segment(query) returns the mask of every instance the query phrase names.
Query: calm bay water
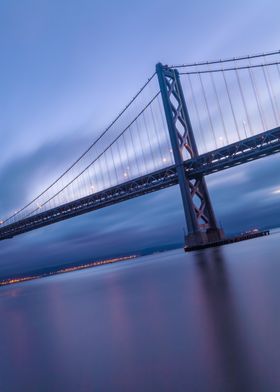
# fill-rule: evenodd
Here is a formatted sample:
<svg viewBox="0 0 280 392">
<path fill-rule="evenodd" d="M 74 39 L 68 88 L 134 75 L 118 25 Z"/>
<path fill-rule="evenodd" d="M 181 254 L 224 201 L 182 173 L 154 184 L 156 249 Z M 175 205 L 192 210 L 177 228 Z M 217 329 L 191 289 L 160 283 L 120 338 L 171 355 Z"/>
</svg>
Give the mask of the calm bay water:
<svg viewBox="0 0 280 392">
<path fill-rule="evenodd" d="M 222 391 L 280 391 L 280 265 L 279 248 L 280 233 L 271 236 L 201 252 L 186 254 L 179 250 L 143 257 L 133 261 L 109 265 L 0 288 L 0 392 L 89 391 Z"/>
</svg>

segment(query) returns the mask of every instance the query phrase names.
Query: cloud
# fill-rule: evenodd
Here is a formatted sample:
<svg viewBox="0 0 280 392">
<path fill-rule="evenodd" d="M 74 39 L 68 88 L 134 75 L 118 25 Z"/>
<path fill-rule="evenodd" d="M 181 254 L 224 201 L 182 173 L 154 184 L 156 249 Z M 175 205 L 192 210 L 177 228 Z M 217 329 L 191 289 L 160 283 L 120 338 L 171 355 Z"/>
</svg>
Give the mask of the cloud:
<svg viewBox="0 0 280 392">
<path fill-rule="evenodd" d="M 74 218 L 22 235 L 11 240 L 0 242 L 0 256 L 1 268 L 0 276 L 10 273 L 48 266 L 124 253 L 132 253 L 138 250 L 167 243 L 181 243 L 183 238 L 184 216 L 179 187 L 176 186 Z M 274 156 L 208 176 L 207 182 L 217 216 L 227 233 L 236 232 L 252 227 L 261 225 L 269 227 L 279 225 L 280 199 L 272 193 L 280 185 L 280 179 L 278 171 L 280 157 Z M 59 156 L 62 163 L 72 157 L 71 150 L 79 143 L 83 146 L 84 140 L 68 139 L 66 148 L 64 141 L 49 144 L 41 147 L 32 154 L 20 157 L 5 167 L 0 174 L 0 181 L 7 184 L 1 202 L 2 211 L 17 204 L 22 205 L 22 200 L 28 200 L 31 193 L 30 188 L 36 185 L 40 178 L 46 179 L 53 170 L 58 170 L 56 160 L 50 160 L 50 155 Z"/>
<path fill-rule="evenodd" d="M 0 181 L 2 189 L 0 203 L 0 215 L 2 219 L 22 207 L 48 186 L 70 164 L 73 162 L 73 156 L 77 157 L 89 142 L 89 138 L 82 138 L 78 135 L 70 134 L 68 139 L 62 139 L 50 142 L 43 145 L 28 154 L 18 156 L 10 160 L 4 165 L 2 165 L 0 172 Z"/>
<path fill-rule="evenodd" d="M 220 220 L 228 231 L 234 232 L 253 225 L 268 227 L 274 227 L 280 224 L 279 213 L 280 199 L 276 197 L 272 197 L 272 191 L 276 189 L 280 183 L 279 167 L 280 157 L 279 155 L 269 157 L 265 158 L 215 174 L 209 180 L 209 189 L 212 197 L 215 210 Z"/>
<path fill-rule="evenodd" d="M 22 206 L 53 180 L 90 142 L 90 127 L 81 130 L 77 127 L 90 118 L 94 119 L 92 136 L 112 118 L 137 90 L 140 82 L 153 72 L 155 63 L 160 60 L 169 63 L 190 61 L 272 49 L 271 45 L 279 35 L 279 4 L 271 0 L 269 8 L 266 1 L 250 1 L 245 5 L 240 0 L 229 5 L 219 1 L 189 4 L 182 0 L 177 3 L 177 23 L 170 24 L 170 1 L 149 2 L 145 0 L 137 5 L 121 1 L 109 7 L 103 2 L 86 1 L 85 8 L 63 1 L 58 7 L 47 2 L 35 6 L 29 0 L 23 11 L 7 1 L 2 2 L 0 15 L 1 85 L 0 99 L 1 109 L 0 130 L 1 134 L 0 181 L 0 217 Z M 184 217 L 178 186 L 62 222 L 0 243 L 0 274 L 38 268 L 44 266 L 114 253 L 133 251 L 150 246 L 181 242 Z M 239 231 L 248 226 L 259 224 L 270 226 L 279 224 L 279 197 L 271 192 L 279 187 L 279 157 L 275 156 L 212 175 L 207 180 L 217 216 L 227 231 Z M 99 16 L 106 14 L 107 24 Z M 260 17 L 268 23 L 259 24 Z"/>
</svg>

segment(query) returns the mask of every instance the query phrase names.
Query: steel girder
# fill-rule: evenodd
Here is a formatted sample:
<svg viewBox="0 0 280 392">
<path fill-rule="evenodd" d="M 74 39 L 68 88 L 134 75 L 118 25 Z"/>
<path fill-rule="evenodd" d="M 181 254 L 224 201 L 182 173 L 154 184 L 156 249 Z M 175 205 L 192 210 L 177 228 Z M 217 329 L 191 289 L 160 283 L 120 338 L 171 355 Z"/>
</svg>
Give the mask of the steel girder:
<svg viewBox="0 0 280 392">
<path fill-rule="evenodd" d="M 178 177 L 175 165 L 132 180 L 122 184 L 91 195 L 60 206 L 8 225 L 0 227 L 0 240 L 2 240 L 45 226 L 111 205 L 178 184 Z M 187 177 L 193 179 L 226 169 L 254 160 L 280 152 L 280 127 L 279 127 L 249 138 L 207 153 L 184 162 L 184 169 Z"/>
<path fill-rule="evenodd" d="M 278 127 L 251 137 L 231 144 L 213 151 L 208 152 L 186 162 L 185 163 L 188 175 L 191 178 L 200 175 L 206 175 L 245 163 L 257 159 L 279 152 L 280 152 L 280 127 Z"/>
<path fill-rule="evenodd" d="M 37 214 L 0 228 L 0 240 L 11 238 L 16 235 L 45 226 L 79 215 L 130 199 L 139 196 L 159 190 L 177 184 L 177 177 L 175 167 L 169 167 L 162 170 L 157 171 L 142 177 L 137 178 L 122 184 L 62 205 L 58 207 Z"/>
</svg>

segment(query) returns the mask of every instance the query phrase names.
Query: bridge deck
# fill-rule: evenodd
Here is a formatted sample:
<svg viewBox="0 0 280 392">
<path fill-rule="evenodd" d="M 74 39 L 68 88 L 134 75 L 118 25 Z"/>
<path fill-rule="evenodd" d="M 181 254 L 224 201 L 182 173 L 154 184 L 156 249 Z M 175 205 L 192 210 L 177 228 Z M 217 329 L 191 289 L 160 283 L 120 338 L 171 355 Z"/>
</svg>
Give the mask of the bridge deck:
<svg viewBox="0 0 280 392">
<path fill-rule="evenodd" d="M 178 183 L 177 175 L 175 166 L 171 166 L 129 181 L 102 191 L 62 205 L 52 209 L 18 221 L 0 228 L 0 240 L 11 238 L 22 233 L 55 223 L 66 219 L 118 203 L 133 198 L 175 185 Z M 194 178 L 201 175 L 207 175 L 276 153 L 280 151 L 280 127 L 279 127 L 260 134 L 201 155 L 194 159 L 185 161 L 184 164 L 187 176 Z"/>
</svg>

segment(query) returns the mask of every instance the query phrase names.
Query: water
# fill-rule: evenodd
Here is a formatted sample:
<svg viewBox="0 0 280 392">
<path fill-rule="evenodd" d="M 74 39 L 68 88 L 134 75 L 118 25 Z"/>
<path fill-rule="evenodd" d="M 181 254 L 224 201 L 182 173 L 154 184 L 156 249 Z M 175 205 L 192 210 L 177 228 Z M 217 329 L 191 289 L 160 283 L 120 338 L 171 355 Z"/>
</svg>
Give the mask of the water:
<svg viewBox="0 0 280 392">
<path fill-rule="evenodd" d="M 196 253 L 186 254 L 179 250 L 144 257 L 134 261 L 120 263 L 0 288 L 0 392 L 89 391 L 154 391 L 255 391 L 280 391 L 280 282 L 279 233 L 271 236 Z"/>
</svg>

